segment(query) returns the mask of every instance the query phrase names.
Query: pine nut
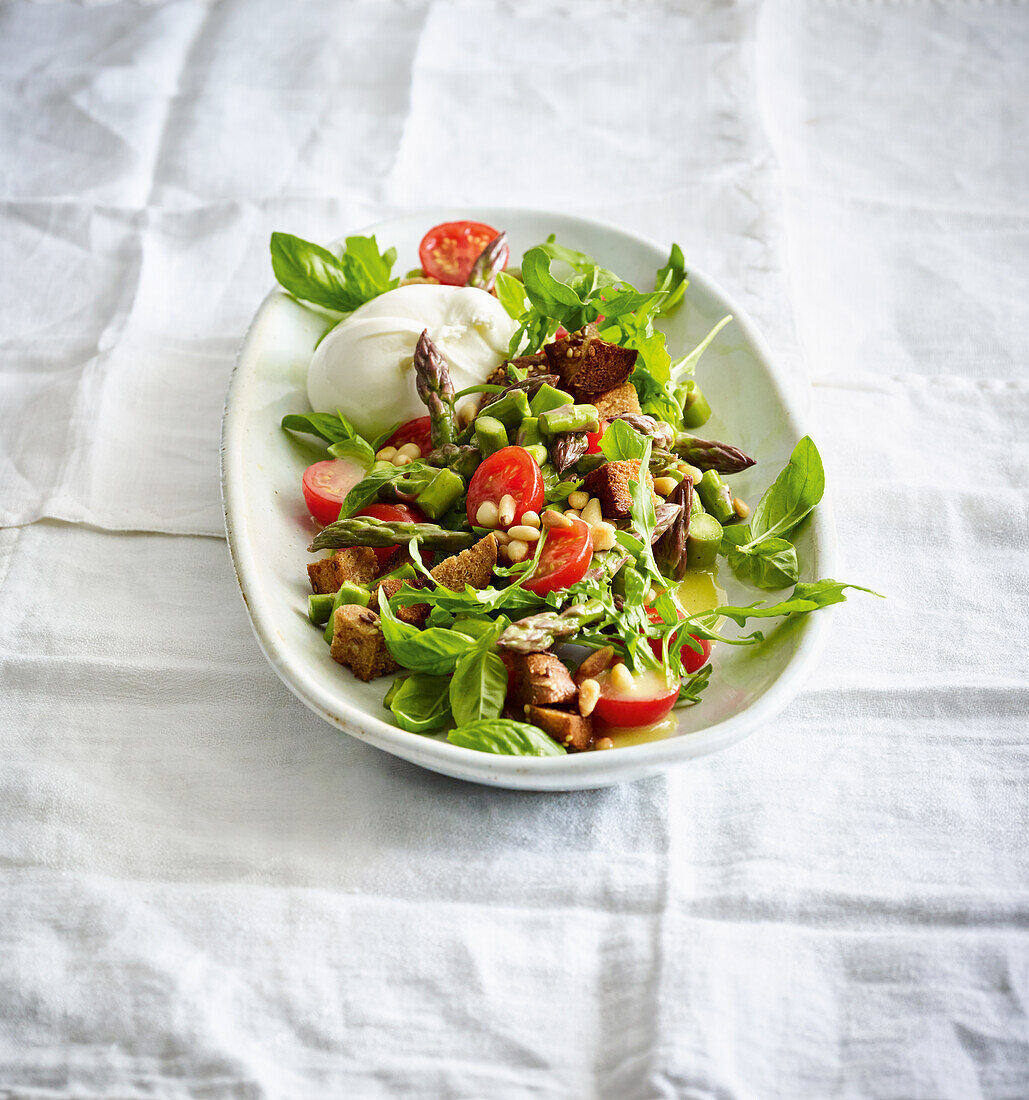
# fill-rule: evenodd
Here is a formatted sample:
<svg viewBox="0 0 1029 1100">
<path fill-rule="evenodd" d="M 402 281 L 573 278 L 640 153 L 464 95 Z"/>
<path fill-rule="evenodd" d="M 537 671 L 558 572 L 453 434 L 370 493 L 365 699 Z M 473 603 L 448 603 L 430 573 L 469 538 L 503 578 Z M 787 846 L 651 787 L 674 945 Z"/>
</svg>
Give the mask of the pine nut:
<svg viewBox="0 0 1029 1100">
<path fill-rule="evenodd" d="M 500 530 L 495 530 L 493 533 L 500 546 L 506 546 L 510 540 L 508 533 Z"/>
<path fill-rule="evenodd" d="M 508 556 L 513 563 L 517 563 L 525 560 L 529 552 L 529 548 L 527 543 L 519 539 L 512 539 L 509 543 L 506 548 Z"/>
<path fill-rule="evenodd" d="M 510 560 L 509 555 L 509 544 L 502 544 L 498 550 L 498 557 L 502 560 Z"/>
<path fill-rule="evenodd" d="M 541 519 L 538 513 L 532 511 L 524 512 L 521 518 L 521 524 L 538 529 L 541 524 Z"/>
<path fill-rule="evenodd" d="M 604 551 L 613 549 L 616 545 L 615 528 L 610 524 L 606 522 L 602 522 L 591 526 L 591 534 L 594 551 Z"/>
<path fill-rule="evenodd" d="M 668 476 L 663 476 L 654 479 L 654 491 L 658 493 L 661 497 L 666 497 L 675 490 L 679 483 L 675 478 Z"/>
<path fill-rule="evenodd" d="M 466 402 L 458 412 L 457 416 L 457 420 L 460 427 L 465 428 L 471 424 L 476 415 L 476 410 L 473 404 Z"/>
<path fill-rule="evenodd" d="M 613 738 L 606 736 L 599 739 L 594 743 L 593 748 L 596 750 L 607 750 L 615 748 Z"/>
<path fill-rule="evenodd" d="M 631 692 L 634 686 L 634 678 L 624 663 L 616 663 L 611 669 L 609 674 L 612 687 L 618 692 L 623 693 Z"/>
<path fill-rule="evenodd" d="M 580 714 L 585 717 L 592 713 L 600 696 L 600 685 L 596 680 L 588 678 L 579 683 L 578 706 Z"/>
<path fill-rule="evenodd" d="M 570 519 L 580 519 L 581 517 L 577 509 L 569 508 L 564 511 L 564 516 Z"/>
<path fill-rule="evenodd" d="M 498 508 L 496 504 L 491 501 L 484 501 L 477 510 L 476 515 L 476 522 L 479 527 L 496 528 L 498 525 Z"/>
<path fill-rule="evenodd" d="M 403 466 L 411 463 L 412 459 L 409 455 L 398 453 L 393 460 L 393 464 L 397 466 Z"/>
<path fill-rule="evenodd" d="M 587 493 L 580 491 L 574 491 L 568 495 L 568 505 L 572 508 L 579 510 L 583 509 L 590 499 Z"/>
<path fill-rule="evenodd" d="M 421 449 L 417 444 L 411 443 L 407 443 L 400 447 L 397 452 L 398 455 L 406 455 L 413 461 L 422 457 L 422 453 Z"/>
<path fill-rule="evenodd" d="M 514 498 L 509 494 L 505 494 L 500 500 L 498 508 L 498 521 L 500 526 L 507 527 L 512 524 L 515 516 L 516 508 L 516 504 Z"/>
<path fill-rule="evenodd" d="M 700 481 L 704 472 L 688 463 L 680 463 L 678 469 L 685 475 L 690 477 L 695 484 Z"/>
<path fill-rule="evenodd" d="M 748 504 L 740 498 L 734 497 L 732 501 L 733 508 L 735 513 L 740 519 L 744 520 L 748 518 L 751 510 Z"/>
<path fill-rule="evenodd" d="M 520 540 L 527 543 L 538 541 L 540 537 L 540 531 L 533 527 L 522 524 L 510 527 L 507 534 L 513 539 Z"/>
<path fill-rule="evenodd" d="M 540 519 L 542 527 L 553 528 L 568 528 L 573 526 L 572 521 L 565 515 L 553 509 L 547 509 L 541 515 Z"/>
<path fill-rule="evenodd" d="M 397 448 L 391 446 L 387 446 L 380 449 L 375 456 L 377 460 L 382 461 L 390 462 L 397 456 Z"/>
<path fill-rule="evenodd" d="M 592 526 L 603 522 L 603 516 L 600 499 L 595 497 L 590 499 L 582 509 L 581 513 L 581 517 L 584 521 Z"/>
</svg>

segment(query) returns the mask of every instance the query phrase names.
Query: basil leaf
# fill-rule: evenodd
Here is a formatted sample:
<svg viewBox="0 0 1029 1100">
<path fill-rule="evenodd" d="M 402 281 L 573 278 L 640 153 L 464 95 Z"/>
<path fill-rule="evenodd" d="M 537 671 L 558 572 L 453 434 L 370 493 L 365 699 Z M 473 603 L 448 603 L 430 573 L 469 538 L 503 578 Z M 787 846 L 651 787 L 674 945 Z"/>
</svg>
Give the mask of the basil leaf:
<svg viewBox="0 0 1029 1100">
<path fill-rule="evenodd" d="M 398 285 L 399 280 L 390 280 L 390 274 L 397 255 L 393 248 L 380 255 L 375 238 L 347 237 L 345 251 L 341 257 L 318 245 L 289 234 L 276 232 L 272 234 L 270 244 L 273 271 L 278 282 L 292 297 L 338 312 L 350 312 L 362 304 Z"/>
<path fill-rule="evenodd" d="M 678 244 L 673 242 L 667 263 L 657 271 L 655 279 L 655 290 L 665 290 L 667 295 L 660 306 L 659 313 L 666 314 L 672 313 L 682 301 L 689 283 L 682 251 Z"/>
<path fill-rule="evenodd" d="M 381 626 L 386 644 L 395 660 L 404 667 L 413 671 L 439 676 L 446 675 L 453 672 L 459 659 L 475 646 L 475 642 L 464 634 L 439 627 L 429 627 L 423 630 L 398 620 L 390 608 L 385 592 L 379 589 L 379 603 Z"/>
<path fill-rule="evenodd" d="M 499 272 L 495 285 L 496 295 L 501 304 L 510 317 L 515 320 L 521 320 L 530 307 L 522 282 L 505 272 Z"/>
<path fill-rule="evenodd" d="M 608 461 L 641 460 L 648 449 L 646 438 L 623 420 L 613 420 L 600 439 L 600 449 Z"/>
<path fill-rule="evenodd" d="M 750 520 L 750 527 L 756 540 L 776 536 L 787 537 L 821 500 L 825 486 L 823 466 L 817 449 L 810 437 L 806 436 L 797 443 L 787 465 L 761 498 Z"/>
<path fill-rule="evenodd" d="M 414 492 L 421 491 L 439 471 L 422 461 L 416 461 L 400 468 L 387 463 L 377 468 L 373 467 L 360 482 L 349 491 L 342 504 L 339 519 L 348 518 L 376 499 L 381 489 L 395 481 L 405 480 L 410 482 L 410 487 Z"/>
<path fill-rule="evenodd" d="M 720 606 L 708 615 L 714 620 L 723 616 L 731 619 L 741 626 L 750 618 L 765 618 L 806 614 L 817 609 L 846 601 L 844 591 L 849 588 L 883 598 L 878 593 L 863 587 L 829 579 L 822 579 L 817 581 L 797 584 L 791 596 L 779 603 L 768 606 L 753 605 L 748 607 Z"/>
<path fill-rule="evenodd" d="M 425 733 L 449 724 L 452 720 L 449 698 L 450 681 L 448 677 L 417 673 L 406 678 L 391 696 L 389 706 L 399 727 L 411 733 Z"/>
<path fill-rule="evenodd" d="M 333 444 L 327 449 L 334 458 L 342 458 L 352 460 L 367 469 L 375 463 L 375 454 L 371 447 L 363 438 L 358 437 L 354 439 L 345 440 Z"/>
<path fill-rule="evenodd" d="M 488 646 L 483 646 L 459 659 L 449 689 L 450 707 L 459 726 L 482 720 L 498 718 L 503 708 L 507 690 L 507 671 L 499 655 L 492 647 L 492 640 L 488 639 Z"/>
<path fill-rule="evenodd" d="M 787 539 L 771 538 L 754 543 L 743 549 L 731 549 L 728 554 L 729 564 L 740 579 L 748 579 L 757 587 L 764 589 L 780 589 L 797 582 L 799 574 L 799 566 L 795 547 Z"/>
<path fill-rule="evenodd" d="M 523 756 L 552 756 L 565 755 L 566 750 L 558 743 L 537 727 L 520 722 L 500 718 L 477 721 L 460 726 L 449 733 L 447 739 L 450 743 L 474 750 L 502 755 Z"/>
<path fill-rule="evenodd" d="M 283 429 L 298 433 L 314 435 L 329 444 L 362 438 L 349 421 L 340 413 L 333 414 L 312 412 L 287 414 L 282 418 L 281 425 Z"/>
</svg>

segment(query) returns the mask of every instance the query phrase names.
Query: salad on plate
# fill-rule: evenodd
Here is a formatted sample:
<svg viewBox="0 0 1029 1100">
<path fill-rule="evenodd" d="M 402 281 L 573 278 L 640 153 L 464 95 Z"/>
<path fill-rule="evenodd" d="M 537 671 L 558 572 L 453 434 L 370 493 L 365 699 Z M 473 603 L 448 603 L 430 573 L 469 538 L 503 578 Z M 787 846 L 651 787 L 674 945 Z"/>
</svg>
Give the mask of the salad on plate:
<svg viewBox="0 0 1029 1100">
<path fill-rule="evenodd" d="M 395 249 L 382 250 L 374 237 L 349 237 L 337 252 L 283 233 L 271 236 L 273 270 L 286 293 L 325 312 L 329 325 L 314 351 L 306 381 L 311 410 L 285 415 L 283 430 L 314 438 L 326 453 L 302 473 L 302 495 L 318 529 L 310 545 L 308 617 L 324 634 L 328 655 L 362 681 L 384 678 L 384 706 L 402 730 L 490 753 L 540 757 L 606 749 L 676 733 L 675 709 L 698 705 L 717 666 L 716 645 L 747 646 L 763 641 L 770 626 L 844 600 L 848 584 L 826 579 L 802 583 L 795 537 L 824 492 L 820 454 L 809 436 L 798 441 L 788 463 L 753 505 L 733 491 L 732 479 L 757 461 L 738 446 L 698 435 L 712 412 L 693 375 L 700 357 L 733 321 L 725 316 L 694 349 L 670 349 L 657 322 L 684 307 L 689 282 L 682 250 L 674 244 L 652 287 L 637 288 L 593 258 L 549 239 L 527 250 L 513 268 L 504 231 L 465 220 L 432 227 L 421 242 L 418 268 L 397 278 Z M 728 604 L 717 579 L 720 567 L 757 590 L 777 593 L 741 607 Z"/>
</svg>

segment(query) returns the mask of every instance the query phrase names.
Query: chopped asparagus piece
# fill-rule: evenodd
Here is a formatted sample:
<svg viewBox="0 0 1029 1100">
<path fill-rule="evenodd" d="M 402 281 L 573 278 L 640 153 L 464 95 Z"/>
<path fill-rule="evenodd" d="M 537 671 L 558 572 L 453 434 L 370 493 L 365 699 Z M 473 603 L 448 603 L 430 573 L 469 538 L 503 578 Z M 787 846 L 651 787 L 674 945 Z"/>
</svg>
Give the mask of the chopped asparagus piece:
<svg viewBox="0 0 1029 1100">
<path fill-rule="evenodd" d="M 326 643 L 331 645 L 334 632 L 334 619 L 335 611 L 340 607 L 352 604 L 367 607 L 370 601 L 370 590 L 364 586 L 351 582 L 344 582 L 333 598 L 333 603 L 328 617 L 324 638 Z"/>
<path fill-rule="evenodd" d="M 308 615 L 311 622 L 315 625 L 324 625 L 330 617 L 333 610 L 334 596 L 331 592 L 327 594 L 312 594 L 308 596 Z"/>
<path fill-rule="evenodd" d="M 491 415 L 484 414 L 477 417 L 474 424 L 474 434 L 475 442 L 483 458 L 488 456 L 508 445 L 507 429 L 503 423 Z"/>
<path fill-rule="evenodd" d="M 708 568 L 715 563 L 722 536 L 721 524 L 712 516 L 702 513 L 691 516 L 686 543 L 686 564 L 692 568 Z"/>
<path fill-rule="evenodd" d="M 572 404 L 542 412 L 538 418 L 539 428 L 543 436 L 550 437 L 565 433 L 578 432 L 595 432 L 599 430 L 599 415 L 595 406 Z"/>
<path fill-rule="evenodd" d="M 537 391 L 530 403 L 530 410 L 533 416 L 537 417 L 543 412 L 559 408 L 564 405 L 574 404 L 574 399 L 568 394 L 550 385 L 545 383 Z"/>
<path fill-rule="evenodd" d="M 695 381 L 690 380 L 685 385 L 685 397 L 683 407 L 683 423 L 688 428 L 698 428 L 708 421 L 711 415 L 710 405 Z"/>
<path fill-rule="evenodd" d="M 524 419 L 517 430 L 516 439 L 517 444 L 524 447 L 542 443 L 542 438 L 539 429 L 538 421 L 535 415 Z"/>
<path fill-rule="evenodd" d="M 502 422 L 507 429 L 516 429 L 523 419 L 530 415 L 529 404 L 526 392 L 519 390 L 509 390 L 499 399 L 489 404 L 483 415 L 487 415 Z"/>
<path fill-rule="evenodd" d="M 716 519 L 719 523 L 724 525 L 736 518 L 732 503 L 732 493 L 717 471 L 709 469 L 705 471 L 702 478 L 695 486 L 695 490 L 699 495 L 706 511 Z"/>
<path fill-rule="evenodd" d="M 437 520 L 447 512 L 463 494 L 465 486 L 461 477 L 449 469 L 442 469 L 424 489 L 415 498 L 418 506 L 432 519 Z"/>
</svg>

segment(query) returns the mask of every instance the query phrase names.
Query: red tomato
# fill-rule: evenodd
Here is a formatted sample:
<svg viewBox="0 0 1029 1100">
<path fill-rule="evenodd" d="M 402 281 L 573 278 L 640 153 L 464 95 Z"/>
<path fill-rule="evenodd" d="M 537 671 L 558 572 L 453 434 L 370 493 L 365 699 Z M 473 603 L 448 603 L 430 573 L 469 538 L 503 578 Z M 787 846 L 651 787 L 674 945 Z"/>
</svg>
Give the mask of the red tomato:
<svg viewBox="0 0 1029 1100">
<path fill-rule="evenodd" d="M 692 674 L 699 670 L 706 663 L 710 656 L 712 646 L 710 640 L 696 638 L 696 636 L 690 635 L 695 641 L 699 642 L 701 649 L 700 653 L 693 649 L 687 643 L 682 646 L 680 658 L 683 671 L 688 674 Z M 659 639 L 649 639 L 652 650 L 659 659 L 662 657 L 662 646 Z M 663 623 L 664 621 L 656 610 L 648 607 L 649 620 L 653 623 Z"/>
<path fill-rule="evenodd" d="M 432 449 L 431 440 L 430 417 L 425 416 L 413 419 L 400 426 L 382 446 L 392 446 L 398 448 L 409 443 L 415 443 L 421 450 L 424 457 Z"/>
<path fill-rule="evenodd" d="M 523 514 L 528 511 L 539 511 L 544 501 L 544 483 L 540 468 L 530 453 L 524 448 L 517 446 L 507 446 L 495 452 L 484 460 L 476 470 L 468 484 L 467 505 L 467 517 L 470 524 L 477 525 L 477 512 L 483 503 L 490 502 L 498 505 L 504 495 L 510 495 L 515 499 L 516 509 L 513 524 L 519 523 Z"/>
<path fill-rule="evenodd" d="M 350 489 L 363 479 L 364 473 L 360 466 L 346 459 L 331 459 L 318 462 L 308 467 L 303 474 L 302 489 L 307 506 L 314 519 L 322 525 L 327 525 L 338 519 L 342 503 Z"/>
<path fill-rule="evenodd" d="M 609 425 L 609 421 L 601 419 L 598 431 L 594 432 L 587 432 L 588 445 L 587 454 L 597 454 L 601 453 L 600 441 L 606 430 Z"/>
<path fill-rule="evenodd" d="M 421 522 L 426 518 L 419 508 L 404 504 L 374 503 L 354 514 L 358 516 L 364 516 L 390 522 Z M 398 548 L 394 546 L 373 548 L 381 568 L 389 558 Z M 427 552 L 423 552 L 423 561 Z"/>
<path fill-rule="evenodd" d="M 463 286 L 467 281 L 474 263 L 489 242 L 499 235 L 499 231 L 486 224 L 469 221 L 458 221 L 439 224 L 428 231 L 419 247 L 419 255 L 424 273 L 439 280 L 443 284 Z M 505 247 L 503 267 L 507 265 L 508 251 Z"/>
<path fill-rule="evenodd" d="M 670 687 L 662 670 L 649 670 L 633 677 L 634 683 L 631 691 L 624 692 L 617 689 L 611 683 L 610 670 L 606 670 L 595 678 L 600 685 L 601 693 L 593 713 L 594 720 L 600 725 L 610 727 L 629 727 L 650 725 L 663 719 L 671 710 L 677 698 L 680 685 L 679 678 L 674 678 Z"/>
<path fill-rule="evenodd" d="M 589 568 L 593 556 L 592 540 L 589 527 L 584 521 L 572 517 L 573 525 L 567 528 L 556 527 L 548 529 L 544 546 L 539 562 L 528 580 L 523 582 L 522 587 L 538 595 L 564 590 L 582 579 Z"/>
</svg>

